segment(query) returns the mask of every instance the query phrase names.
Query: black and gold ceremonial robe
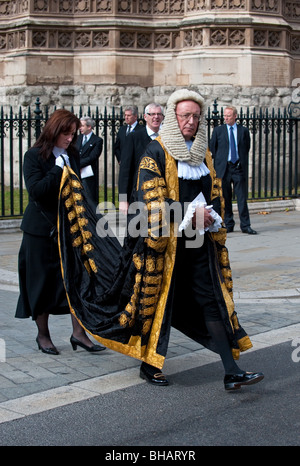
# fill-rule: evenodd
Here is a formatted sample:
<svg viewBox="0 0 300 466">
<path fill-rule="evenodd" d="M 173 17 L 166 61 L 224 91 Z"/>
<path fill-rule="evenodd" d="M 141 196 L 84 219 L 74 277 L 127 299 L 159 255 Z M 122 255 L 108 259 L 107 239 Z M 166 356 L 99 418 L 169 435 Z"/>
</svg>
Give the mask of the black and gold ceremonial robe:
<svg viewBox="0 0 300 466">
<path fill-rule="evenodd" d="M 86 200 L 80 181 L 74 172 L 67 167 L 64 168 L 59 199 L 58 231 L 62 273 L 71 311 L 85 330 L 106 347 L 146 362 L 161 369 L 166 356 L 171 324 L 195 340 L 209 348 L 215 350 L 202 320 L 198 318 L 199 310 L 193 308 L 192 293 L 184 287 L 180 291 L 180 283 L 175 287 L 178 226 L 166 208 L 181 201 L 180 184 L 178 177 L 176 161 L 166 152 L 159 138 L 149 144 L 140 162 L 136 180 L 134 198 L 141 214 L 138 220 L 135 212 L 128 215 L 128 232 L 122 248 L 105 223 L 105 218 L 96 216 Z M 231 272 L 227 250 L 225 246 L 226 232 L 225 227 L 217 233 L 205 233 L 205 243 L 214 292 L 236 360 L 241 352 L 253 346 L 239 323 L 233 301 Z M 214 209 L 222 213 L 224 203 L 221 194 L 221 181 L 215 178 L 210 152 L 207 150 L 206 161 L 211 174 L 204 177 L 203 191 L 208 202 L 213 204 Z M 129 230 L 133 223 L 135 228 L 135 235 Z M 140 227 L 140 235 L 136 233 Z"/>
</svg>

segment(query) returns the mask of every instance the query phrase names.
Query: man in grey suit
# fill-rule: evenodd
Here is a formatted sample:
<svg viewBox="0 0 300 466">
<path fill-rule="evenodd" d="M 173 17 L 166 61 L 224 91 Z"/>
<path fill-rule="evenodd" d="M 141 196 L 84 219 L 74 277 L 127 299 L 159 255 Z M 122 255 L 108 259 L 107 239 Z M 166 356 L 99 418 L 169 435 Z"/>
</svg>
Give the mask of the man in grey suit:
<svg viewBox="0 0 300 466">
<path fill-rule="evenodd" d="M 210 143 L 210 148 L 214 161 L 214 165 L 217 177 L 222 179 L 222 187 L 225 204 L 225 223 L 228 232 L 233 232 L 235 224 L 232 207 L 232 184 L 236 195 L 240 220 L 240 227 L 243 233 L 256 234 L 257 232 L 251 228 L 249 212 L 247 204 L 248 157 L 250 148 L 250 136 L 248 128 L 236 124 L 237 110 L 234 106 L 227 106 L 224 111 L 224 124 L 214 129 Z"/>
<path fill-rule="evenodd" d="M 162 107 L 156 103 L 151 103 L 146 106 L 144 114 L 144 119 L 146 122 L 146 126 L 142 126 L 140 130 L 130 133 L 126 138 L 125 145 L 121 152 L 121 160 L 119 178 L 119 197 L 120 201 L 119 205 L 119 209 L 126 215 L 128 208 L 140 159 L 149 143 L 157 137 L 164 117 Z"/>
<path fill-rule="evenodd" d="M 93 129 L 95 126 L 95 121 L 89 117 L 83 117 L 79 119 L 81 120 L 80 134 L 77 139 L 76 145 L 80 155 L 80 165 L 82 182 L 84 187 L 90 195 L 90 199 L 98 205 L 99 199 L 99 158 L 102 152 L 103 140 L 102 138 L 93 133 Z"/>
<path fill-rule="evenodd" d="M 121 159 L 121 151 L 125 144 L 125 140 L 127 135 L 134 131 L 138 131 L 142 126 L 137 122 L 138 116 L 138 107 L 133 105 L 131 106 L 127 106 L 124 111 L 124 115 L 125 125 L 120 126 L 116 139 L 114 149 L 115 155 L 120 165 Z"/>
</svg>

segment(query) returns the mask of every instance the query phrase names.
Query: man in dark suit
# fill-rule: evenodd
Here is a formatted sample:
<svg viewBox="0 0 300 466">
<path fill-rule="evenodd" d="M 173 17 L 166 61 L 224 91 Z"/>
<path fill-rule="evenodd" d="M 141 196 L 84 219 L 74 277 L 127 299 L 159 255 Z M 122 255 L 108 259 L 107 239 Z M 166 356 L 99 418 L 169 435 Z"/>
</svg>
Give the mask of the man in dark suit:
<svg viewBox="0 0 300 466">
<path fill-rule="evenodd" d="M 256 234 L 257 232 L 251 228 L 249 212 L 247 204 L 247 188 L 248 166 L 248 156 L 250 148 L 250 136 L 248 128 L 236 124 L 237 110 L 234 106 L 227 106 L 224 111 L 224 125 L 219 126 L 214 129 L 210 143 L 210 148 L 214 161 L 214 165 L 217 177 L 222 179 L 222 188 L 225 201 L 225 223 L 228 232 L 233 232 L 235 223 L 232 208 L 232 184 L 236 195 L 240 220 L 240 227 L 243 233 Z"/>
<path fill-rule="evenodd" d="M 82 182 L 84 187 L 88 192 L 92 200 L 98 205 L 99 200 L 99 158 L 102 152 L 103 140 L 102 138 L 94 134 L 93 129 L 95 126 L 95 121 L 89 117 L 82 117 L 81 120 L 80 135 L 78 136 L 76 145 L 80 155 L 80 165 Z"/>
<path fill-rule="evenodd" d="M 137 122 L 138 116 L 138 106 L 129 106 L 125 108 L 124 114 L 125 124 L 126 125 L 122 125 L 119 130 L 116 138 L 115 145 L 114 150 L 115 148 L 115 155 L 117 159 L 120 165 L 121 159 L 121 151 L 125 144 L 125 140 L 127 135 L 134 131 L 138 131 L 142 126 Z"/>
<path fill-rule="evenodd" d="M 146 122 L 146 126 L 142 126 L 140 130 L 130 133 L 126 138 L 125 145 L 121 152 L 121 158 L 119 178 L 119 209 L 126 214 L 130 200 L 136 174 L 140 159 L 149 143 L 157 137 L 164 117 L 162 107 L 156 103 L 151 103 L 146 106 L 144 114 L 144 119 Z"/>
</svg>

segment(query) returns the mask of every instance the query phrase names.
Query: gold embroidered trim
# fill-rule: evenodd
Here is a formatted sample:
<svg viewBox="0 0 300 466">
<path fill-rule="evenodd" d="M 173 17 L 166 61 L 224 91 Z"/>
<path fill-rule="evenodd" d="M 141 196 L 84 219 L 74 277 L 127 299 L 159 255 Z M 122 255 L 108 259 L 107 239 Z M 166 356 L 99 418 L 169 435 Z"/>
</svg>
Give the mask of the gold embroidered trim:
<svg viewBox="0 0 300 466">
<path fill-rule="evenodd" d="M 83 242 L 82 238 L 81 236 L 73 240 L 72 245 L 74 247 L 79 247 Z"/>
<path fill-rule="evenodd" d="M 144 259 L 141 258 L 141 257 L 136 254 L 134 254 L 133 259 L 134 264 L 137 269 L 137 270 L 141 270 L 142 266 L 143 268 L 144 263 Z"/>
<path fill-rule="evenodd" d="M 157 287 L 155 286 L 151 287 L 153 286 L 146 286 L 142 288 L 142 292 L 147 295 L 153 295 L 157 293 Z"/>
<path fill-rule="evenodd" d="M 139 187 L 139 182 L 140 172 L 142 169 L 146 169 L 158 174 L 161 176 L 160 170 L 159 169 L 156 163 L 152 158 L 148 157 L 143 157 L 140 162 L 138 171 L 137 184 L 137 190 Z"/>
<path fill-rule="evenodd" d="M 152 323 L 152 319 L 148 319 L 144 321 L 143 324 L 142 330 L 142 334 L 146 335 L 150 331 Z"/>
<path fill-rule="evenodd" d="M 165 181 L 162 177 L 158 178 L 157 177 L 150 180 L 144 181 L 142 187 L 140 188 L 144 191 L 149 189 L 153 189 L 158 187 L 161 186 L 165 187 Z"/>
<path fill-rule="evenodd" d="M 69 212 L 68 215 L 68 219 L 70 223 L 71 223 L 74 218 L 76 218 L 76 214 L 75 210 L 73 210 Z"/>
<path fill-rule="evenodd" d="M 82 203 L 83 199 L 82 193 L 79 191 L 83 189 L 83 187 L 74 171 L 69 167 L 64 167 L 61 183 L 61 196 L 64 201 L 67 210 L 71 210 L 67 213 L 70 224 L 70 233 L 72 237 L 72 243 L 73 247 L 82 247 L 82 255 L 86 255 L 94 249 L 94 247 L 89 241 L 92 237 L 92 233 L 85 228 L 88 224 L 88 220 L 85 216 L 86 209 Z M 87 257 L 83 262 L 89 274 L 93 271 L 95 273 L 97 272 L 97 268 L 93 259 Z"/>
<path fill-rule="evenodd" d="M 168 238 L 166 237 L 157 238 L 157 239 L 147 237 L 145 240 L 148 246 L 154 249 L 158 252 L 162 252 L 164 251 L 166 247 L 168 242 Z"/>
<path fill-rule="evenodd" d="M 160 283 L 162 278 L 162 277 L 161 273 L 160 275 L 154 276 L 147 275 L 144 280 L 145 283 L 148 284 L 156 285 Z M 160 269 L 157 266 L 158 270 Z"/>
<path fill-rule="evenodd" d="M 77 180 L 73 178 L 71 182 L 73 188 L 83 189 L 82 184 Z M 71 170 L 70 168 L 69 170 Z"/>
<path fill-rule="evenodd" d="M 76 205 L 75 203 L 75 208 L 77 215 L 79 215 L 83 213 L 84 211 L 85 213 L 85 209 L 84 206 Z"/>
<path fill-rule="evenodd" d="M 71 188 L 70 185 L 67 185 L 62 191 L 62 195 L 63 197 L 67 197 L 70 193 L 71 192 Z"/>
<path fill-rule="evenodd" d="M 152 365 L 161 369 L 163 367 L 164 357 L 156 353 L 157 346 L 164 314 L 174 267 L 177 241 L 177 238 L 174 232 L 178 227 L 171 224 L 169 237 L 167 241 L 163 256 L 160 259 L 160 266 L 158 260 L 156 266 L 158 270 L 160 269 L 163 273 L 160 293 L 152 323 L 148 344 L 142 359 Z M 179 201 L 179 186 L 178 182 L 176 162 L 165 149 L 161 142 L 160 136 L 156 140 L 159 142 L 165 152 L 165 181 L 168 199 L 169 198 L 175 201 Z"/>
<path fill-rule="evenodd" d="M 156 308 L 154 307 L 156 306 L 154 306 L 147 308 L 143 309 L 140 311 L 142 315 L 146 315 L 151 316 L 154 314 Z"/>
<path fill-rule="evenodd" d="M 128 326 L 130 327 L 134 325 L 135 321 L 135 317 L 137 312 L 136 304 L 138 301 L 138 297 L 140 292 L 141 284 L 141 274 L 137 273 L 135 277 L 135 283 L 133 289 L 133 293 L 131 297 L 130 302 L 126 305 L 125 312 L 122 312 L 119 318 L 119 322 L 120 326 L 124 327 L 124 328 Z"/>
<path fill-rule="evenodd" d="M 81 228 L 82 228 L 88 224 L 88 220 L 85 218 L 78 218 L 78 222 Z"/>
<path fill-rule="evenodd" d="M 89 259 L 89 263 L 91 267 L 91 268 L 95 274 L 96 272 L 97 274 L 97 267 L 94 260 L 93 259 Z"/>
<path fill-rule="evenodd" d="M 72 198 L 69 198 L 71 199 L 67 199 L 65 202 L 65 205 L 67 209 L 71 208 L 74 204 L 74 202 Z"/>
<path fill-rule="evenodd" d="M 88 261 L 86 259 L 84 262 L 84 265 L 89 275 L 91 275 L 91 269 Z"/>
<path fill-rule="evenodd" d="M 90 251 L 94 250 L 94 246 L 90 244 L 83 244 L 83 252 L 86 253 L 90 252 Z"/>
<path fill-rule="evenodd" d="M 167 196 L 167 189 L 164 187 L 155 187 L 157 188 L 147 191 L 149 192 L 144 193 L 144 200 L 147 201 L 157 198 L 163 198 Z"/>
<path fill-rule="evenodd" d="M 75 224 L 74 225 L 70 227 L 70 233 L 73 234 L 79 230 L 79 224 L 77 223 Z"/>
<path fill-rule="evenodd" d="M 141 298 L 141 303 L 146 306 L 152 305 L 156 303 L 157 301 L 157 296 L 151 296 L 153 297 L 149 297 Z"/>
</svg>

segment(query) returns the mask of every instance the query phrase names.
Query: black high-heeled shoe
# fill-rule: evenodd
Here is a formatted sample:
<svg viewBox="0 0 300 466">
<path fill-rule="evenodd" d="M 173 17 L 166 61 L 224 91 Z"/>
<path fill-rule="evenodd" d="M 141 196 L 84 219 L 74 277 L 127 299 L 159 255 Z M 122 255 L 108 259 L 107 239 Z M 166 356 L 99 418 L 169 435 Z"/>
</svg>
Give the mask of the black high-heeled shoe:
<svg viewBox="0 0 300 466">
<path fill-rule="evenodd" d="M 79 346 L 89 352 L 97 352 L 102 351 L 106 349 L 104 346 L 98 345 L 94 345 L 90 347 L 81 342 L 72 335 L 70 339 L 70 342 L 74 351 L 77 350 L 77 346 Z"/>
<path fill-rule="evenodd" d="M 58 350 L 57 350 L 55 346 L 46 348 L 41 346 L 37 336 L 36 340 L 38 347 L 38 349 L 42 351 L 44 353 L 52 355 L 58 355 L 60 354 Z"/>
</svg>

